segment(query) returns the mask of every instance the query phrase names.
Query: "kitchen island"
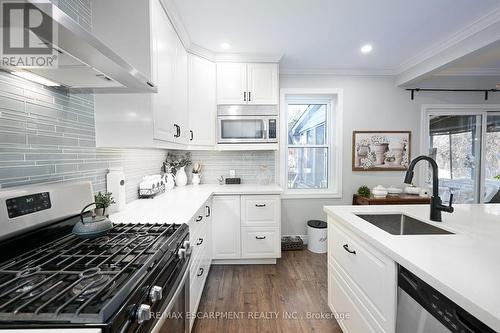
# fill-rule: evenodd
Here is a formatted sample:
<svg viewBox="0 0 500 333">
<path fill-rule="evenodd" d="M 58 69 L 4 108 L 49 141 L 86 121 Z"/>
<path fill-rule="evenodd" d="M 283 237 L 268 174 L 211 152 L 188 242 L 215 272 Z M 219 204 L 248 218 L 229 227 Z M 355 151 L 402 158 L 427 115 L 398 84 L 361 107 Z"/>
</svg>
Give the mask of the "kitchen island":
<svg viewBox="0 0 500 333">
<path fill-rule="evenodd" d="M 429 205 L 387 206 L 327 206 L 323 209 L 328 215 L 329 306 L 335 312 L 351 312 L 351 319 L 340 323 L 345 332 L 395 332 L 397 297 L 397 267 L 401 265 L 495 331 L 500 331 L 500 283 L 498 283 L 500 274 L 500 205 L 486 204 L 482 205 L 456 205 L 454 214 L 443 214 L 443 223 L 429 221 Z M 450 232 L 446 234 L 428 235 L 393 235 L 362 219 L 356 214 L 391 214 L 403 214 Z"/>
</svg>

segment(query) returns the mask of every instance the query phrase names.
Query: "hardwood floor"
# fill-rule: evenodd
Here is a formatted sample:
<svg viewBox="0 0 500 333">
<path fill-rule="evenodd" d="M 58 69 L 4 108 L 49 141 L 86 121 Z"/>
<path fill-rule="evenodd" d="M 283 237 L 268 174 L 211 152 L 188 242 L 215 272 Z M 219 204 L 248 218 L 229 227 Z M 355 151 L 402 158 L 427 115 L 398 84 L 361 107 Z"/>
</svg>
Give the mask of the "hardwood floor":
<svg viewBox="0 0 500 333">
<path fill-rule="evenodd" d="M 315 254 L 303 249 L 303 251 L 284 251 L 276 265 L 216 265 L 212 266 L 198 309 L 198 317 L 193 328 L 194 333 L 221 333 L 284 332 L 288 333 L 303 332 L 342 333 L 335 319 L 331 318 L 331 313 L 327 304 L 327 254 Z M 322 315 L 330 315 L 329 319 L 310 318 L 311 315 L 317 316 Z"/>
</svg>

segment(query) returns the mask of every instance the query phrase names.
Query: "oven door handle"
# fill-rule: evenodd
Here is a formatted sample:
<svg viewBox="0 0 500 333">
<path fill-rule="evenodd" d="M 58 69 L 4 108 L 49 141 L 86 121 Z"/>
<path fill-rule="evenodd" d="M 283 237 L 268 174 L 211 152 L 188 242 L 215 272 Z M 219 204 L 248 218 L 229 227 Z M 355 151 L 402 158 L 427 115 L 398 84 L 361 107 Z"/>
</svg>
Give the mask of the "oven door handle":
<svg viewBox="0 0 500 333">
<path fill-rule="evenodd" d="M 189 268 L 187 268 L 182 278 L 178 288 L 177 288 L 172 297 L 172 298 L 163 312 L 167 312 L 171 311 L 177 300 L 177 298 L 182 291 L 185 287 L 185 283 L 186 281 L 189 277 L 190 272 Z"/>
<path fill-rule="evenodd" d="M 174 306 L 176 302 L 179 295 L 185 287 L 186 282 L 189 277 L 190 273 L 189 266 L 189 261 L 186 270 L 183 275 L 181 279 L 181 281 L 173 295 L 172 298 L 167 305 L 165 309 L 162 313 L 163 314 L 170 312 Z M 162 327 L 163 322 L 166 320 L 166 316 L 162 315 L 160 319 L 155 325 L 151 331 L 151 333 L 159 333 Z"/>
</svg>

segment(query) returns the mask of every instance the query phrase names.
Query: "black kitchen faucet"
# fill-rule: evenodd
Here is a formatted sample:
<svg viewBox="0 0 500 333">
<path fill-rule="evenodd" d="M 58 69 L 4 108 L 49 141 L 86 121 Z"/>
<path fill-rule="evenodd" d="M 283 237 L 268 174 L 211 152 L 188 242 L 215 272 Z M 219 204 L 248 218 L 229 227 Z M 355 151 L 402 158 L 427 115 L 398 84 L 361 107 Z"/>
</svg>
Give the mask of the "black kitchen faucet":
<svg viewBox="0 0 500 333">
<path fill-rule="evenodd" d="M 423 155 L 421 155 L 412 160 L 406 173 L 404 182 L 407 184 L 411 184 L 413 178 L 415 165 L 420 161 L 424 160 L 428 161 L 432 168 L 433 178 L 433 194 L 431 198 L 430 207 L 430 217 L 431 221 L 442 222 L 441 211 L 452 213 L 455 209 L 452 207 L 453 195 L 451 192 L 448 206 L 442 204 L 442 200 L 439 196 L 439 190 L 438 167 L 436 162 L 433 158 Z"/>
</svg>

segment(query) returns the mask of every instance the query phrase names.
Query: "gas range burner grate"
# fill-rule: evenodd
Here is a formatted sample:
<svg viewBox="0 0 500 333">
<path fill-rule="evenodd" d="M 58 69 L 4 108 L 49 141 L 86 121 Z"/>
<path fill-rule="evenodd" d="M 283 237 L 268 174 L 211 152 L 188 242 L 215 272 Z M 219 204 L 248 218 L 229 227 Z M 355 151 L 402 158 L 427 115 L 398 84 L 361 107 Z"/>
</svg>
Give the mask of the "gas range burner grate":
<svg viewBox="0 0 500 333">
<path fill-rule="evenodd" d="M 93 322 L 102 322 L 120 306 L 131 290 L 145 276 L 153 262 L 166 254 L 171 243 L 176 241 L 175 232 L 181 226 L 172 224 L 116 224 L 106 236 L 91 240 L 82 240 L 73 235 L 68 235 L 8 261 L 0 264 L 0 320 L 32 320 L 80 322 L 79 315 L 84 314 L 87 321 L 93 315 Z"/>
<path fill-rule="evenodd" d="M 79 273 L 80 280 L 71 290 L 73 294 L 78 296 L 80 300 L 85 300 L 88 296 L 93 295 L 98 292 L 101 288 L 109 282 L 111 278 L 101 273 L 101 270 L 98 268 L 92 268 Z"/>
</svg>

